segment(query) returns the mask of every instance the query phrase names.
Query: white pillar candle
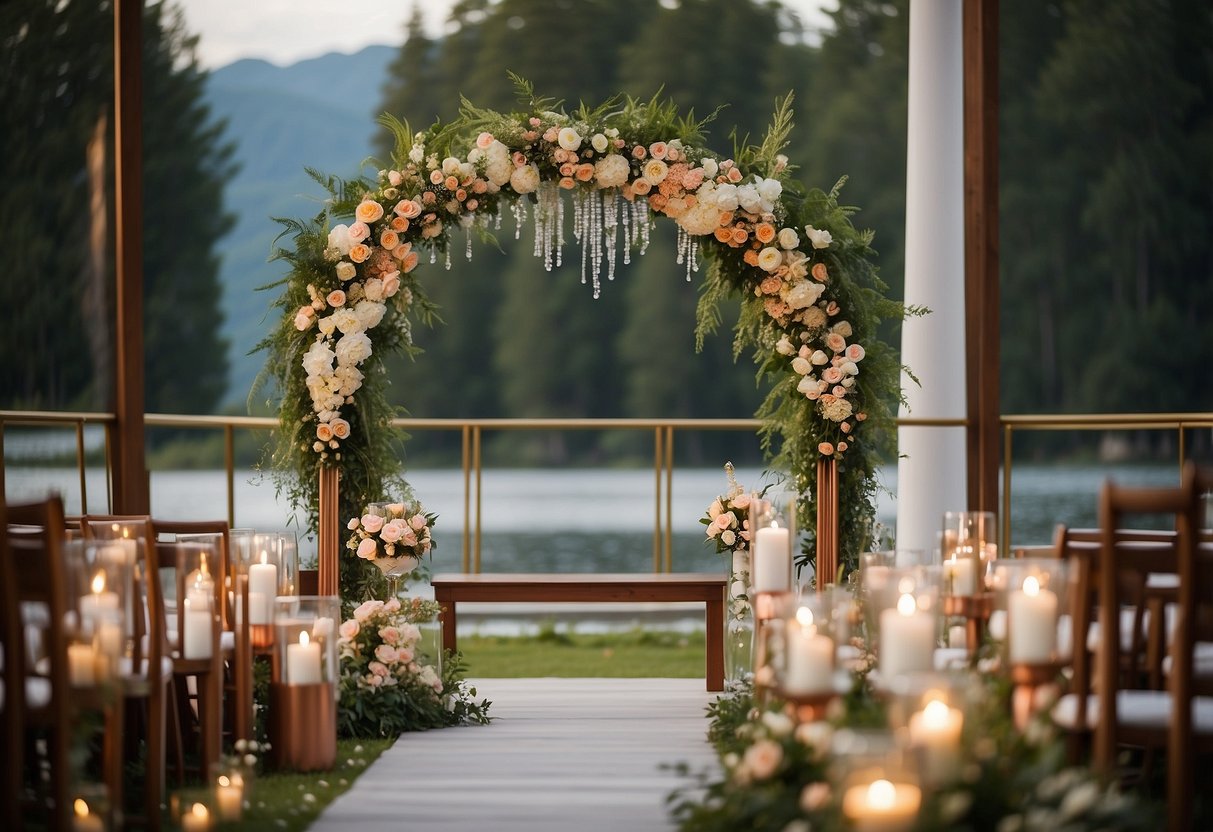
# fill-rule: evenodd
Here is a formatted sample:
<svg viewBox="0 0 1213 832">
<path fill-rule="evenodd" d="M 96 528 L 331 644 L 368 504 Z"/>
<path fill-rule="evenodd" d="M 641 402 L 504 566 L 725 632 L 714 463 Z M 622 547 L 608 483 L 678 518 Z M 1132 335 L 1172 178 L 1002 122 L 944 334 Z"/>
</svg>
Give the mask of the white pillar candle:
<svg viewBox="0 0 1213 832">
<path fill-rule="evenodd" d="M 957 624 L 950 627 L 948 633 L 948 644 L 949 648 L 958 649 L 967 649 L 967 628 L 963 625 Z"/>
<path fill-rule="evenodd" d="M 239 773 L 234 773 L 230 776 L 222 775 L 217 778 L 216 789 L 216 806 L 219 819 L 225 821 L 237 821 L 241 819 L 243 806 L 243 779 Z"/>
<path fill-rule="evenodd" d="M 786 527 L 761 527 L 755 533 L 752 584 L 755 592 L 785 592 L 791 589 L 791 550 L 790 531 Z"/>
<path fill-rule="evenodd" d="M 278 570 L 276 564 L 266 563 L 267 555 L 263 550 L 260 563 L 249 566 L 249 623 L 255 625 L 271 624 L 271 605 L 277 596 L 278 578 Z"/>
<path fill-rule="evenodd" d="M 298 644 L 287 644 L 287 667 L 286 684 L 291 685 L 298 685 L 317 684 L 322 681 L 320 644 L 311 642 L 306 631 L 301 631 Z"/>
<path fill-rule="evenodd" d="M 84 799 L 78 798 L 74 801 L 73 808 L 72 828 L 73 832 L 104 832 L 104 826 L 102 818 L 98 815 L 91 812 L 87 803 Z"/>
<path fill-rule="evenodd" d="M 96 652 L 92 644 L 69 644 L 68 649 L 68 667 L 70 684 L 75 687 L 93 687 L 96 683 Z"/>
<path fill-rule="evenodd" d="M 118 610 L 119 599 L 117 593 L 106 590 L 106 576 L 104 571 L 99 571 L 92 580 L 89 593 L 80 598 L 81 629 L 86 633 L 91 633 L 96 625 L 98 619 Z"/>
<path fill-rule="evenodd" d="M 197 603 L 199 599 L 195 596 L 184 600 L 183 641 L 182 654 L 185 659 L 206 659 L 212 657 L 212 618 L 208 603 Z"/>
<path fill-rule="evenodd" d="M 911 716 L 909 727 L 911 744 L 923 750 L 924 775 L 934 783 L 940 783 L 948 779 L 954 772 L 957 760 L 964 714 L 958 709 L 950 707 L 941 700 L 933 699 L 920 711 Z"/>
<path fill-rule="evenodd" d="M 834 645 L 831 639 L 819 633 L 813 622 L 812 612 L 806 607 L 802 607 L 797 611 L 796 622 L 788 625 L 787 651 L 784 687 L 789 694 L 812 695 L 833 692 Z"/>
<path fill-rule="evenodd" d="M 1058 599 L 1055 593 L 1041 587 L 1038 579 L 1032 575 L 1024 579 L 1022 591 L 1011 591 L 1008 601 L 1009 657 L 1012 663 L 1046 663 L 1053 659 L 1056 647 L 1058 607 Z"/>
<path fill-rule="evenodd" d="M 977 591 L 977 577 L 976 562 L 974 558 L 954 555 L 944 562 L 944 568 L 945 588 L 950 595 L 967 597 L 975 595 Z"/>
<path fill-rule="evenodd" d="M 882 611 L 880 618 L 879 667 L 881 676 L 887 683 L 902 673 L 928 672 L 932 670 L 935 644 L 934 617 L 918 608 L 914 595 L 901 594 L 896 608 Z"/>
<path fill-rule="evenodd" d="M 895 832 L 911 828 L 916 821 L 921 801 L 921 789 L 911 784 L 893 783 L 888 780 L 880 779 L 868 784 L 856 785 L 847 789 L 843 797 L 843 812 L 857 832 Z"/>
<path fill-rule="evenodd" d="M 194 803 L 188 812 L 183 813 L 181 817 L 181 829 L 185 832 L 208 832 L 212 827 L 210 812 L 203 803 Z"/>
</svg>

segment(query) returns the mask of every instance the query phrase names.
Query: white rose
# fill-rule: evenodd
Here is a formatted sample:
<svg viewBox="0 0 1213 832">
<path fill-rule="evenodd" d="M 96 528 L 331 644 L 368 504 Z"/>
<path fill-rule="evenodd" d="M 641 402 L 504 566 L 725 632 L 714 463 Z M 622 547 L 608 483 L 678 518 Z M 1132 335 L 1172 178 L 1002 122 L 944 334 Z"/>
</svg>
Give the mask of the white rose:
<svg viewBox="0 0 1213 832">
<path fill-rule="evenodd" d="M 613 154 L 607 156 L 595 163 L 595 180 L 598 187 L 603 188 L 619 187 L 627 183 L 630 172 L 630 166 L 627 160 L 622 156 Z"/>
<path fill-rule="evenodd" d="M 784 249 L 789 250 L 795 249 L 799 244 L 799 237 L 795 230 L 791 228 L 784 228 L 779 231 L 778 238 L 779 245 Z"/>
<path fill-rule="evenodd" d="M 371 278 L 364 282 L 364 294 L 367 299 L 371 301 L 382 301 L 384 296 L 383 287 L 383 281 L 378 278 Z"/>
<path fill-rule="evenodd" d="M 424 146 L 420 144 L 414 144 L 410 150 L 408 155 L 410 160 L 415 163 L 420 163 L 424 157 Z"/>
<path fill-rule="evenodd" d="M 537 167 L 532 163 L 515 169 L 512 174 L 509 181 L 514 190 L 520 194 L 527 194 L 535 191 L 540 183 L 540 174 Z"/>
<path fill-rule="evenodd" d="M 336 355 L 340 364 L 347 365 L 355 365 L 362 362 L 372 354 L 372 344 L 366 333 L 358 332 L 345 335 L 336 342 Z"/>
<path fill-rule="evenodd" d="M 357 303 L 354 309 L 355 314 L 365 329 L 371 329 L 378 325 L 382 319 L 386 310 L 385 304 L 369 300 L 364 300 Z"/>
<path fill-rule="evenodd" d="M 655 159 L 651 159 L 644 165 L 643 172 L 644 178 L 652 185 L 658 185 L 665 179 L 668 174 L 668 167 L 664 161 Z"/>
<path fill-rule="evenodd" d="M 591 145 L 596 152 L 601 153 L 606 152 L 608 145 L 608 139 L 603 133 L 596 133 L 591 139 Z"/>
<path fill-rule="evenodd" d="M 713 177 L 718 173 L 719 167 L 715 159 L 708 157 L 701 160 L 700 165 L 703 169 L 706 177 Z"/>
<path fill-rule="evenodd" d="M 700 201 L 675 221 L 691 236 L 700 236 L 712 234 L 719 225 L 720 211 L 713 203 Z"/>
<path fill-rule="evenodd" d="M 800 381 L 797 386 L 796 390 L 810 399 L 815 399 L 819 397 L 818 385 L 815 379 L 811 376 L 805 376 Z"/>
<path fill-rule="evenodd" d="M 762 200 L 772 203 L 778 199 L 782 192 L 782 185 L 778 180 L 767 178 L 759 181 L 756 185 L 757 190 Z"/>
<path fill-rule="evenodd" d="M 342 255 L 348 254 L 352 244 L 350 239 L 348 226 L 344 224 L 339 224 L 330 231 L 328 237 L 328 247 L 335 249 Z"/>
<path fill-rule="evenodd" d="M 762 199 L 758 192 L 757 188 L 752 184 L 739 186 L 737 189 L 737 200 L 740 207 L 744 210 L 750 213 L 762 213 Z"/>
<path fill-rule="evenodd" d="M 356 275 L 356 268 L 353 263 L 343 260 L 336 264 L 336 273 L 339 279 L 345 282 L 353 279 Z"/>
<path fill-rule="evenodd" d="M 774 247 L 766 247 L 759 252 L 758 259 L 758 266 L 765 271 L 772 272 L 782 264 L 783 256 L 779 249 Z"/>
<path fill-rule="evenodd" d="M 318 328 L 323 335 L 328 336 L 332 334 L 335 330 L 335 323 L 332 316 L 327 316 L 318 320 Z"/>
<path fill-rule="evenodd" d="M 824 285 L 811 281 L 801 281 L 789 289 L 784 300 L 792 309 L 800 309 L 810 306 L 816 302 L 824 291 Z"/>
<path fill-rule="evenodd" d="M 810 240 L 814 249 L 825 249 L 832 243 L 832 237 L 829 231 L 816 229 L 811 225 L 806 225 L 805 230 L 806 234 Z"/>
<path fill-rule="evenodd" d="M 580 148 L 582 140 L 581 137 L 575 129 L 571 127 L 565 127 L 560 130 L 558 136 L 558 143 L 560 147 L 567 151 L 576 151 Z"/>
<path fill-rule="evenodd" d="M 855 362 L 848 360 L 840 363 L 838 369 L 845 374 L 849 376 L 856 376 L 858 373 L 858 368 Z"/>
<path fill-rule="evenodd" d="M 721 211 L 731 211 L 738 208 L 738 189 L 736 185 L 729 183 L 723 183 L 717 185 L 714 192 L 717 206 Z"/>
<path fill-rule="evenodd" d="M 829 358 L 823 350 L 817 350 L 812 353 L 810 359 L 811 363 L 817 366 L 823 366 L 829 363 Z"/>
<path fill-rule="evenodd" d="M 786 334 L 781 336 L 775 347 L 776 351 L 780 354 L 787 356 L 793 355 L 796 351 L 788 336 Z"/>
<path fill-rule="evenodd" d="M 509 182 L 514 169 L 513 165 L 509 158 L 491 158 L 486 166 L 485 172 L 486 176 L 490 182 L 499 187 Z"/>
<path fill-rule="evenodd" d="M 836 333 L 848 339 L 853 333 L 852 325 L 847 321 L 841 321 L 830 327 L 830 332 Z"/>
<path fill-rule="evenodd" d="M 794 371 L 801 376 L 805 376 L 812 372 L 812 364 L 806 359 L 797 355 L 792 361 L 791 365 Z"/>
<path fill-rule="evenodd" d="M 344 334 L 348 334 L 356 332 L 360 332 L 363 328 L 358 318 L 351 309 L 346 306 L 335 311 L 333 315 L 331 316 L 337 329 Z"/>
<path fill-rule="evenodd" d="M 328 347 L 325 341 L 319 340 L 314 342 L 304 356 L 302 365 L 309 376 L 319 376 L 331 372 L 334 353 Z"/>
<path fill-rule="evenodd" d="M 442 163 L 442 170 L 444 174 L 448 176 L 457 174 L 460 170 L 461 164 L 460 160 L 454 157 L 446 157 Z"/>
</svg>

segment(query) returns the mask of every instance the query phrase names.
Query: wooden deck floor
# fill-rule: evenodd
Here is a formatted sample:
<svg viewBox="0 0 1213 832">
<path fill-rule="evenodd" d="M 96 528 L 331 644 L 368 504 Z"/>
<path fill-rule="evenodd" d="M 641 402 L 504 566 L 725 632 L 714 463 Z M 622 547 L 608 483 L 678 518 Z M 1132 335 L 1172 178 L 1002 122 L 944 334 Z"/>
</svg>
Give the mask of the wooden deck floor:
<svg viewBox="0 0 1213 832">
<path fill-rule="evenodd" d="M 687 781 L 659 766 L 687 760 L 696 769 L 714 764 L 715 757 L 706 742 L 704 708 L 714 697 L 703 690 L 703 679 L 548 679 L 493 679 L 477 682 L 478 693 L 492 701 L 492 725 L 403 735 L 311 827 L 312 832 L 441 829 L 445 832 L 586 832 L 670 830 L 665 803 L 668 792 Z"/>
</svg>

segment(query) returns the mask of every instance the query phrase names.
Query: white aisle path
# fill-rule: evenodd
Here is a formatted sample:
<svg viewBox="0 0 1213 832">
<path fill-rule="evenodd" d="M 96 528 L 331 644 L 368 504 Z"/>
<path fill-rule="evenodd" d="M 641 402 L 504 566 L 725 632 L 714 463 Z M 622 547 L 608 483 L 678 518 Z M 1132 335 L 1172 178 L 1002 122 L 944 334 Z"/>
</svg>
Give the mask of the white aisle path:
<svg viewBox="0 0 1213 832">
<path fill-rule="evenodd" d="M 672 829 L 664 799 L 671 790 L 689 781 L 659 767 L 664 763 L 689 762 L 695 770 L 715 765 L 715 756 L 706 741 L 705 707 L 715 696 L 704 691 L 703 679 L 544 679 L 489 679 L 475 683 L 480 697 L 492 700 L 492 725 L 405 734 L 309 827 L 312 832 L 403 832 L 407 830 L 441 829 L 445 832 L 617 832 L 643 832 Z"/>
</svg>

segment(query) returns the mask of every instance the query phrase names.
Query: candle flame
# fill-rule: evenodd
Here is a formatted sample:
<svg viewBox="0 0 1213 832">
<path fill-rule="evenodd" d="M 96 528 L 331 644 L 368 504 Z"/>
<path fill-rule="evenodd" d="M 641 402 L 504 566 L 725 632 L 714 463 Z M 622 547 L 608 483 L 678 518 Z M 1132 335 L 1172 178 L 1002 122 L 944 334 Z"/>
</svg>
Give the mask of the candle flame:
<svg viewBox="0 0 1213 832">
<path fill-rule="evenodd" d="M 896 788 L 889 780 L 879 779 L 869 785 L 867 793 L 867 802 L 870 807 L 881 810 L 888 810 L 894 806 L 896 799 Z"/>
<path fill-rule="evenodd" d="M 98 595 L 104 591 L 106 583 L 105 573 L 103 571 L 99 571 L 92 580 L 91 585 L 92 592 Z"/>
<path fill-rule="evenodd" d="M 262 550 L 260 557 L 261 564 L 267 564 L 267 554 L 266 550 Z"/>
<path fill-rule="evenodd" d="M 201 803 L 194 803 L 191 808 L 191 814 L 195 817 L 201 820 L 205 820 L 208 816 L 209 813 L 206 806 Z"/>
<path fill-rule="evenodd" d="M 951 710 L 946 703 L 938 699 L 932 699 L 923 709 L 923 723 L 929 727 L 938 728 L 946 726 L 948 719 Z"/>
<path fill-rule="evenodd" d="M 906 593 L 900 596 L 897 605 L 897 609 L 900 614 L 907 617 L 913 615 L 917 607 L 917 604 L 912 594 Z"/>
<path fill-rule="evenodd" d="M 814 618 L 812 610 L 805 606 L 801 606 L 797 611 L 796 616 L 798 622 L 804 629 L 813 626 Z"/>
<path fill-rule="evenodd" d="M 231 781 L 229 779 L 226 775 L 220 775 L 217 780 L 218 786 L 225 788 L 231 785 Z"/>
<path fill-rule="evenodd" d="M 201 556 L 200 573 L 204 576 L 208 573 L 207 558 L 206 554 L 202 552 Z M 200 580 L 201 583 L 201 577 Z"/>
<path fill-rule="evenodd" d="M 89 816 L 89 808 L 87 803 L 84 799 L 78 798 L 74 801 L 73 807 L 75 815 L 82 818 Z"/>
<path fill-rule="evenodd" d="M 1023 587 L 1023 592 L 1029 596 L 1037 596 L 1041 589 L 1039 581 L 1035 576 L 1029 576 L 1024 580 Z"/>
<path fill-rule="evenodd" d="M 898 592 L 904 594 L 914 592 L 915 584 L 914 579 L 908 576 L 903 576 L 898 583 Z"/>
<path fill-rule="evenodd" d="M 301 631 L 299 641 L 300 645 L 304 646 L 308 645 L 310 640 L 307 631 Z"/>
</svg>

